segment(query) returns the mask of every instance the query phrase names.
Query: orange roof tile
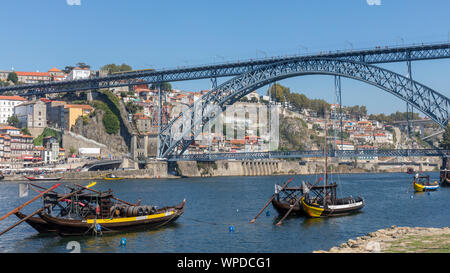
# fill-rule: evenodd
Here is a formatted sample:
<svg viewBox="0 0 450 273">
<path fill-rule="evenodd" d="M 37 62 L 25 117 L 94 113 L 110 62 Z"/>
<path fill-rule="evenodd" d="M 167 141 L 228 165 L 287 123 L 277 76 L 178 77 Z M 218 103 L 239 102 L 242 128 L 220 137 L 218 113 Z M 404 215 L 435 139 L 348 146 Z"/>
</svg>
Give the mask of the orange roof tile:
<svg viewBox="0 0 450 273">
<path fill-rule="evenodd" d="M 48 77 L 51 75 L 47 72 L 24 72 L 16 71 L 14 72 L 18 75 L 16 76 L 38 76 L 42 77 L 46 76 Z"/>
<path fill-rule="evenodd" d="M 0 100 L 13 100 L 26 101 L 26 99 L 22 97 L 18 96 L 0 96 Z"/>
<path fill-rule="evenodd" d="M 0 130 L 21 130 L 17 128 L 12 126 L 2 126 L 4 127 L 0 127 Z"/>
</svg>

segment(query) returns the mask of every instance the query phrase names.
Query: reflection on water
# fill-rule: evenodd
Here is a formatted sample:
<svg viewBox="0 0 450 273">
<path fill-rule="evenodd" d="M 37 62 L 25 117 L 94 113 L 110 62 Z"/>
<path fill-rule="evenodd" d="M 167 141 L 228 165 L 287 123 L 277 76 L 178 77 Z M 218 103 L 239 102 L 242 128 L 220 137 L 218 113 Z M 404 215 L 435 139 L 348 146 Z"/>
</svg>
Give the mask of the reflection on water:
<svg viewBox="0 0 450 273">
<path fill-rule="evenodd" d="M 393 225 L 402 226 L 419 226 L 438 227 L 449 226 L 450 220 L 448 210 L 442 209 L 448 202 L 450 195 L 450 188 L 441 188 L 435 192 L 414 194 L 409 188 L 412 181 L 408 174 L 356 174 L 339 176 L 338 194 L 345 195 L 362 196 L 365 200 L 365 206 L 360 213 L 347 216 L 324 218 L 307 218 L 303 216 L 288 216 L 281 226 L 275 226 L 283 216 L 278 214 L 270 204 L 267 208 L 268 214 L 262 213 L 253 225 L 248 222 L 258 213 L 273 193 L 273 184 L 282 184 L 292 176 L 194 178 L 147 180 L 97 181 L 96 190 L 104 191 L 111 188 L 117 198 L 135 203 L 141 196 L 143 205 L 155 205 L 159 207 L 177 204 L 185 198 L 187 199 L 185 213 L 174 223 L 160 229 L 82 237 L 62 237 L 50 235 L 40 235 L 28 225 L 22 224 L 0 237 L 0 252 L 71 252 L 66 248 L 71 241 L 79 242 L 81 252 L 131 253 L 136 252 L 307 252 L 320 249 L 327 249 L 353 238 Z M 1 183 L 0 188 L 0 215 L 4 215 L 12 209 L 32 198 L 33 194 L 26 198 L 17 198 L 17 183 Z M 300 185 L 302 180 L 315 182 L 316 176 L 294 176 L 293 185 Z M 15 216 L 11 216 L 0 223 L 2 230 L 16 222 Z M 27 214 L 39 207 L 38 201 L 23 210 Z M 438 179 L 438 173 L 429 173 L 431 178 Z M 47 188 L 53 183 L 40 183 Z M 122 238 L 126 238 L 126 245 L 121 245 Z M 78 184 L 86 185 L 92 181 L 85 181 Z"/>
</svg>

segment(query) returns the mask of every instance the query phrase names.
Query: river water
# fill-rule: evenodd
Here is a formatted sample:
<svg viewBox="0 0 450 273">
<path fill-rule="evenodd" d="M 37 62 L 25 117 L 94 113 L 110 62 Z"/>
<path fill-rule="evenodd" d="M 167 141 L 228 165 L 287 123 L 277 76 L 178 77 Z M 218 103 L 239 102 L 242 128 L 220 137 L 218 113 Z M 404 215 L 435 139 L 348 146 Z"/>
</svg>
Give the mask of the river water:
<svg viewBox="0 0 450 273">
<path fill-rule="evenodd" d="M 444 227 L 450 225 L 449 203 L 450 197 L 450 188 L 440 188 L 437 192 L 425 193 L 413 193 L 411 186 L 411 176 L 404 173 L 393 174 L 353 174 L 333 176 L 332 180 L 338 182 L 338 194 L 355 196 L 360 195 L 365 199 L 366 204 L 361 213 L 347 216 L 319 219 L 311 219 L 303 217 L 294 217 L 286 219 L 281 227 L 275 225 L 280 217 L 270 204 L 268 208 L 269 216 L 264 211 L 254 224 L 248 224 L 271 196 L 274 190 L 274 183 L 282 184 L 290 178 L 295 177 L 291 185 L 301 185 L 302 180 L 313 182 L 317 180 L 318 176 L 304 176 L 228 177 L 137 180 L 107 181 L 99 181 L 93 188 L 102 191 L 111 188 L 117 198 L 134 203 L 141 196 L 143 204 L 162 206 L 179 204 L 185 197 L 187 201 L 185 213 L 172 225 L 156 230 L 132 232 L 110 235 L 78 237 L 65 237 L 40 235 L 25 222 L 0 237 L 0 252 L 27 253 L 66 253 L 72 250 L 67 246 L 70 241 L 77 241 L 82 253 L 124 253 L 172 253 L 198 252 L 202 253 L 261 252 L 265 253 L 276 252 L 304 253 L 316 250 L 327 250 L 348 240 L 393 225 L 399 226 Z M 0 186 L 0 217 L 31 198 L 36 194 L 31 190 L 29 197 L 18 198 L 18 182 L 2 182 Z M 19 220 L 13 215 L 0 222 L 1 231 Z M 24 209 L 23 213 L 29 213 L 38 208 L 41 202 L 36 201 Z M 438 179 L 439 172 L 428 173 L 433 181 Z M 121 239 L 126 238 L 126 246 L 120 246 Z M 42 186 L 48 187 L 54 183 L 42 183 Z M 85 185 L 91 181 L 83 181 L 77 183 Z M 234 228 L 233 232 L 228 231 L 230 226 Z"/>
</svg>

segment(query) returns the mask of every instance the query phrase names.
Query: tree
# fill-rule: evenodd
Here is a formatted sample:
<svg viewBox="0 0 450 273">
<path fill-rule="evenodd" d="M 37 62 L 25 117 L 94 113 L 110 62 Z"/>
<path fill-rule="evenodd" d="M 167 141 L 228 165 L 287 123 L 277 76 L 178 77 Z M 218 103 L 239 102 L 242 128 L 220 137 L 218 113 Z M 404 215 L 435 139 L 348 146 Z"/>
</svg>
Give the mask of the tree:
<svg viewBox="0 0 450 273">
<path fill-rule="evenodd" d="M 90 69 L 90 65 L 87 64 L 83 62 L 79 62 L 75 65 L 77 65 L 77 67 L 79 67 L 83 69 L 85 68 Z"/>
<path fill-rule="evenodd" d="M 71 72 L 74 67 L 72 66 L 65 66 L 65 67 L 62 71 L 67 74 Z"/>
<path fill-rule="evenodd" d="M 19 127 L 20 122 L 18 118 L 16 117 L 18 116 L 13 115 L 11 116 L 7 119 L 7 123 L 11 126 L 15 127 Z"/>
<path fill-rule="evenodd" d="M 161 82 L 161 90 L 164 91 L 171 91 L 172 89 L 171 84 L 167 82 L 163 82 L 162 84 Z M 157 84 L 152 84 L 150 88 L 152 89 L 156 89 L 158 88 Z"/>
<path fill-rule="evenodd" d="M 100 70 L 107 71 L 108 74 L 117 73 L 115 72 L 120 72 L 131 71 L 132 69 L 132 67 L 124 63 L 121 65 L 117 65 L 113 63 L 109 64 L 107 64 L 101 67 Z"/>
<path fill-rule="evenodd" d="M 21 129 L 21 131 L 24 135 L 28 135 L 31 136 L 31 134 L 29 130 L 27 130 L 29 129 L 25 127 Z"/>
<path fill-rule="evenodd" d="M 450 148 L 450 124 L 448 124 L 443 135 L 443 138 L 440 144 L 439 145 L 442 149 L 449 150 Z"/>
<path fill-rule="evenodd" d="M 12 82 L 15 84 L 17 84 L 18 80 L 18 77 L 16 73 L 14 72 L 10 72 L 7 77 L 7 81 L 11 81 Z"/>
</svg>

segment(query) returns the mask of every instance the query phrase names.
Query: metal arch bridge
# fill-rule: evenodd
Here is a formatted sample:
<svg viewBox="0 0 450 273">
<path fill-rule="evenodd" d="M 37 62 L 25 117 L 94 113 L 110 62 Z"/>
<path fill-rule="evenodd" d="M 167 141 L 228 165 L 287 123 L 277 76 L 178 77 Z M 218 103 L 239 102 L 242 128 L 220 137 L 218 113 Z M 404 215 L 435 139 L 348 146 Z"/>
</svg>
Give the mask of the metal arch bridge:
<svg viewBox="0 0 450 273">
<path fill-rule="evenodd" d="M 9 86 L 0 88 L 0 94 L 9 91 L 22 96 L 29 96 L 88 90 L 145 84 L 182 81 L 204 79 L 211 79 L 214 88 L 217 84 L 217 78 L 237 76 L 246 73 L 263 66 L 283 61 L 296 60 L 303 60 L 320 57 L 362 62 L 369 64 L 373 64 L 399 62 L 406 62 L 450 58 L 450 43 L 437 43 L 398 47 L 370 49 L 350 51 L 322 52 L 315 54 L 298 56 L 276 57 L 262 59 L 232 62 L 199 66 L 177 68 L 173 69 L 140 71 L 108 76 L 77 80 Z"/>
<path fill-rule="evenodd" d="M 247 81 L 247 87 L 238 91 L 234 90 L 227 95 L 221 91 L 220 101 L 216 101 L 218 106 L 222 107 L 232 103 L 244 95 L 250 90 L 250 86 L 255 89 L 273 81 L 289 77 L 294 75 L 268 74 L 265 81 L 261 80 L 258 84 L 249 84 L 248 80 L 256 79 L 265 75 L 257 72 L 272 67 L 278 67 L 285 73 L 300 68 L 298 64 L 302 63 L 306 65 L 314 63 L 317 70 L 310 69 L 296 74 L 329 74 L 357 79 L 377 86 L 399 97 L 428 116 L 442 127 L 448 123 L 448 98 L 431 89 L 411 80 L 411 61 L 450 58 L 450 43 L 437 43 L 398 47 L 338 52 L 322 52 L 318 54 L 301 56 L 292 56 L 235 62 L 156 71 L 142 71 L 78 80 L 11 86 L 0 88 L 0 94 L 10 91 L 18 95 L 27 96 L 67 92 L 94 90 L 104 88 L 144 84 L 204 79 L 211 79 L 213 87 L 217 87 L 217 78 L 224 77 L 238 76 L 234 80 L 240 79 L 240 83 Z M 192 140 L 183 141 L 175 143 L 168 133 L 175 121 L 172 121 L 159 135 L 158 157 L 168 157 L 175 151 L 182 153 Z M 388 63 L 393 62 L 408 62 L 408 78 L 387 70 L 379 68 L 369 64 Z M 219 88 L 215 88 L 213 92 L 209 92 L 203 99 L 219 98 L 218 93 Z M 326 67 L 336 69 L 320 69 Z M 211 120 L 211 116 L 204 119 Z M 182 149 L 175 149 L 175 145 Z M 230 85 L 230 80 L 226 84 Z"/>
<path fill-rule="evenodd" d="M 306 158 L 323 158 L 326 153 L 322 150 L 306 150 L 302 151 L 281 151 L 259 152 L 247 152 L 225 153 L 193 154 L 189 154 L 175 155 L 168 157 L 167 161 L 205 161 L 228 160 L 251 160 L 274 159 Z M 409 157 L 413 156 L 422 157 L 447 157 L 450 151 L 445 150 L 427 149 L 362 149 L 360 150 L 332 150 L 328 151 L 328 157 L 351 158 L 390 157 Z"/>
<path fill-rule="evenodd" d="M 207 123 L 219 115 L 227 106 L 234 103 L 247 94 L 269 83 L 291 77 L 314 74 L 331 75 L 350 78 L 371 84 L 392 94 L 405 101 L 428 116 L 442 127 L 445 127 L 448 122 L 448 117 L 450 102 L 448 98 L 426 86 L 394 72 L 366 63 L 338 59 L 322 58 L 311 58 L 309 59 L 291 59 L 263 66 L 229 80 L 205 94 L 186 110 L 162 128 L 159 137 L 159 147 L 158 154 L 160 158 L 167 158 L 176 153 L 182 154 L 193 141 L 196 136 Z"/>
</svg>

